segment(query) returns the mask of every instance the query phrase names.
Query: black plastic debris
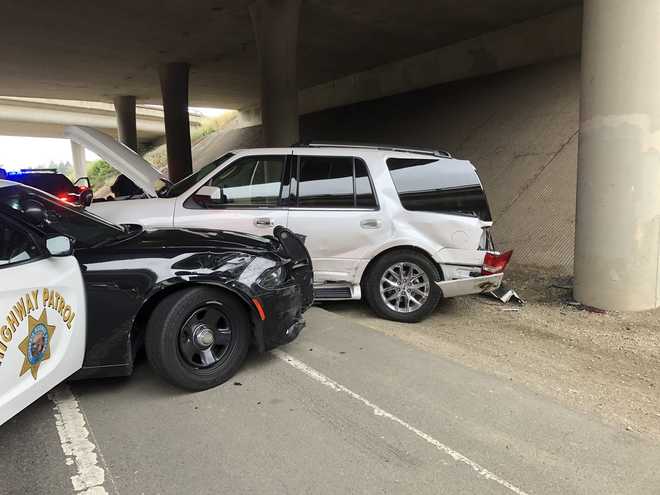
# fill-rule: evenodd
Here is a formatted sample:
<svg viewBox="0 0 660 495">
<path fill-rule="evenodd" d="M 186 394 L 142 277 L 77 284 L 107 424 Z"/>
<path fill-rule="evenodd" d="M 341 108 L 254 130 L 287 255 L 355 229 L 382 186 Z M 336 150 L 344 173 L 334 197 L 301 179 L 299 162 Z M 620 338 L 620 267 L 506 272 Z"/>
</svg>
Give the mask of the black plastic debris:
<svg viewBox="0 0 660 495">
<path fill-rule="evenodd" d="M 607 314 L 608 311 L 600 308 L 592 307 L 594 306 L 585 305 L 576 301 L 570 300 L 564 302 L 564 304 L 573 308 L 577 310 L 590 312 L 597 314 Z"/>
<path fill-rule="evenodd" d="M 525 300 L 521 298 L 515 290 L 505 286 L 503 283 L 500 287 L 489 292 L 487 294 L 496 299 L 506 304 L 510 302 L 513 302 L 520 305 L 525 305 Z"/>
</svg>

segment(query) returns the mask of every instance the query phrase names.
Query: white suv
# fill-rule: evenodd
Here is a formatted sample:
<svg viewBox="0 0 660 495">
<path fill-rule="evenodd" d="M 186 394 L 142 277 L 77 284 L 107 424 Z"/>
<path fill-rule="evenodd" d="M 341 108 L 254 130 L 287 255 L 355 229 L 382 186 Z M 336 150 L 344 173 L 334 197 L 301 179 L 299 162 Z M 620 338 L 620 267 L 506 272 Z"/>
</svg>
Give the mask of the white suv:
<svg viewBox="0 0 660 495">
<path fill-rule="evenodd" d="M 184 227 L 232 230 L 267 235 L 280 224 L 304 236 L 314 264 L 315 295 L 317 300 L 366 299 L 377 315 L 399 321 L 412 322 L 421 320 L 433 310 L 440 298 L 488 291 L 498 287 L 511 254 L 494 251 L 489 231 L 492 222 L 484 191 L 471 162 L 454 159 L 446 152 L 370 145 L 309 144 L 283 148 L 242 149 L 227 153 L 176 184 L 170 184 L 141 157 L 104 134 L 89 128 L 73 127 L 67 130 L 68 137 L 93 150 L 141 188 L 145 194 L 130 197 L 130 201 L 95 202 L 90 210 L 116 223 L 137 223 L 151 227 Z"/>
</svg>

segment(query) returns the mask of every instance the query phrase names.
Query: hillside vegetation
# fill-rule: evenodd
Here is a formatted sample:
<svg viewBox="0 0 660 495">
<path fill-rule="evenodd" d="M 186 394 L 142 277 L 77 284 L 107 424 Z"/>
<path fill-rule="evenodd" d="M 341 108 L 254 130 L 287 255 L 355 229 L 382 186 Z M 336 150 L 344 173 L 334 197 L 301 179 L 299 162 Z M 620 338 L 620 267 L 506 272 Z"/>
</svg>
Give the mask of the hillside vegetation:
<svg viewBox="0 0 660 495">
<path fill-rule="evenodd" d="M 218 116 L 205 118 L 200 126 L 191 129 L 191 143 L 193 146 L 207 136 L 217 131 L 224 129 L 236 116 L 237 111 L 228 111 Z M 143 157 L 164 175 L 167 175 L 167 156 L 166 145 L 162 144 L 144 153 Z"/>
</svg>

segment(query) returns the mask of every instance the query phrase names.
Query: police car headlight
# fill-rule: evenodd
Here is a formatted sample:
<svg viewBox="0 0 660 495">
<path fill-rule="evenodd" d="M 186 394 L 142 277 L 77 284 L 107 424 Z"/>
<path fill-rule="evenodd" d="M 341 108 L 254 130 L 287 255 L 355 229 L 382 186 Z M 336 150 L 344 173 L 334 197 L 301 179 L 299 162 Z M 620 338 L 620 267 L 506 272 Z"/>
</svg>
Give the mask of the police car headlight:
<svg viewBox="0 0 660 495">
<path fill-rule="evenodd" d="M 286 277 L 286 269 L 282 266 L 275 266 L 277 267 L 270 268 L 266 270 L 261 274 L 257 280 L 257 284 L 262 288 L 267 289 L 273 289 L 279 286 L 285 281 Z"/>
</svg>

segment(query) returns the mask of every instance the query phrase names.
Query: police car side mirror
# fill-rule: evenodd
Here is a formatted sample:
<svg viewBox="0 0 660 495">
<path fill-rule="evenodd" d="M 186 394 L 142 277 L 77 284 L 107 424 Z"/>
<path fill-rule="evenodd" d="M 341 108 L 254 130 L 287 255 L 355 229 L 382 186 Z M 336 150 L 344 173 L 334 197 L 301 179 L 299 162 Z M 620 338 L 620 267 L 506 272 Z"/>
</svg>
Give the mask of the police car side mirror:
<svg viewBox="0 0 660 495">
<path fill-rule="evenodd" d="M 48 252 L 51 256 L 58 257 L 64 257 L 69 256 L 73 254 L 73 244 L 71 239 L 65 236 L 56 236 L 50 237 L 46 239 L 46 248 Z"/>
<path fill-rule="evenodd" d="M 46 214 L 44 209 L 42 205 L 38 202 L 33 200 L 26 200 L 24 210 L 23 208 L 23 213 L 30 223 L 34 225 L 40 225 L 44 222 Z"/>
</svg>

